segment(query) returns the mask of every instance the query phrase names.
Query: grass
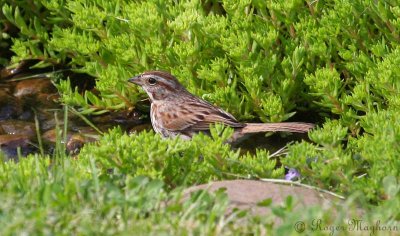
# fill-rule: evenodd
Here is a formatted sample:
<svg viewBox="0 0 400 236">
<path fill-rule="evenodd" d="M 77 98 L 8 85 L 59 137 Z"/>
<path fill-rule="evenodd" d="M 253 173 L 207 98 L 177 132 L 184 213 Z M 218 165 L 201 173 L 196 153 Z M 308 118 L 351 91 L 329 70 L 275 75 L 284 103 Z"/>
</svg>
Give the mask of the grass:
<svg viewBox="0 0 400 236">
<path fill-rule="evenodd" d="M 53 156 L 45 156 L 38 154 L 20 158 L 18 162 L 10 161 L 0 163 L 0 202 L 0 231 L 1 235 L 146 235 L 297 235 L 299 222 L 305 222 L 307 234 L 351 234 L 349 220 L 362 220 L 364 226 L 373 226 L 379 220 L 383 226 L 397 225 L 396 212 L 400 205 L 397 195 L 400 188 L 395 178 L 386 178 L 385 184 L 388 200 L 377 206 L 371 203 L 359 192 L 347 196 L 343 204 L 332 210 L 338 214 L 325 210 L 320 206 L 311 206 L 304 209 L 294 209 L 295 202 L 290 196 L 282 203 L 274 203 L 267 199 L 262 206 L 271 209 L 271 214 L 263 216 L 252 215 L 242 209 L 227 215 L 228 199 L 224 190 L 213 193 L 201 192 L 185 200 L 181 200 L 184 187 L 197 182 L 206 174 L 206 179 L 221 179 L 228 178 L 229 174 L 244 177 L 244 173 L 250 173 L 248 169 L 239 168 L 236 164 L 241 163 L 253 168 L 257 165 L 237 160 L 231 167 L 227 164 L 233 160 L 228 156 L 219 160 L 229 166 L 212 165 L 216 161 L 203 153 L 204 160 L 193 169 L 185 172 L 187 160 L 184 153 L 197 154 L 189 151 L 197 146 L 190 146 L 186 149 L 180 146 L 183 141 L 177 140 L 160 140 L 152 133 L 144 133 L 134 136 L 122 135 L 118 129 L 110 131 L 96 144 L 86 146 L 78 157 L 72 158 L 66 154 L 62 135 L 58 135 L 56 149 Z M 141 138 L 153 140 L 159 146 L 167 145 L 167 149 L 177 148 L 180 157 L 173 155 L 169 158 L 170 153 L 158 160 L 164 160 L 164 164 L 148 159 L 140 170 L 139 158 L 131 155 L 129 159 L 124 159 L 124 154 L 106 150 L 105 143 L 114 143 L 113 147 L 120 151 L 131 143 L 123 144 L 126 140 L 142 142 Z M 182 162 L 175 163 L 181 167 L 181 178 L 169 179 L 173 174 L 173 161 L 181 157 Z M 223 138 L 210 141 L 204 137 L 199 137 L 206 152 L 209 144 L 223 142 Z M 64 126 L 57 130 L 66 130 L 68 116 L 64 115 Z M 229 130 L 222 130 L 221 137 L 229 138 Z M 388 229 L 384 230 L 374 229 L 380 233 L 391 233 Z M 123 159 L 109 159 L 116 154 Z M 356 212 L 360 208 L 364 210 L 364 215 Z M 217 174 L 225 171 L 227 175 L 221 176 Z M 65 105 L 64 114 L 69 109 Z M 136 169 L 128 168 L 136 164 Z M 143 174 L 147 170 L 147 177 Z M 118 138 L 118 142 L 112 140 Z"/>
<path fill-rule="evenodd" d="M 304 222 L 308 234 L 351 234 L 348 223 L 354 216 L 368 226 L 364 233 L 369 234 L 375 225 L 394 226 L 400 221 L 400 157 L 400 108 L 400 39 L 399 8 L 396 1 L 342 1 L 338 0 L 316 1 L 249 1 L 245 0 L 201 1 L 176 1 L 162 0 L 134 1 L 37 1 L 31 2 L 0 0 L 2 7 L 0 22 L 4 43 L 0 47 L 13 50 L 13 58 L 0 58 L 2 62 L 16 63 L 27 58 L 41 61 L 33 67 L 67 65 L 68 69 L 88 74 L 96 78 L 96 94 L 88 91 L 83 94 L 71 86 L 70 80 L 58 80 L 57 85 L 63 103 L 68 104 L 64 111 L 64 127 L 58 127 L 56 149 L 53 155 L 41 154 L 2 163 L 0 173 L 0 234 L 116 234 L 229 235 L 234 234 L 297 235 L 295 226 L 300 221 Z M 97 143 L 86 145 L 78 156 L 72 157 L 65 154 L 65 134 L 68 111 L 85 119 L 86 114 L 94 115 L 126 108 L 144 108 L 140 102 L 145 95 L 136 87 L 126 86 L 126 79 L 144 70 L 163 69 L 172 72 L 189 91 L 231 112 L 241 121 L 274 122 L 304 119 L 317 121 L 317 127 L 307 134 L 310 140 L 288 144 L 284 152 L 270 154 L 268 150 L 260 149 L 247 153 L 232 149 L 224 143 L 233 131 L 217 125 L 211 130 L 212 137 L 197 135 L 190 143 L 177 139 L 164 140 L 150 131 L 129 135 L 116 128 L 105 132 Z M 280 205 L 266 204 L 272 213 L 266 217 L 252 216 L 244 212 L 225 215 L 226 197 L 223 193 L 197 195 L 179 205 L 179 192 L 188 186 L 226 179 L 283 179 L 284 166 L 295 168 L 301 173 L 300 184 L 339 194 L 346 199 L 335 215 L 316 207 L 296 211 L 290 198 Z M 373 234 L 398 233 L 387 229 L 374 229 Z M 349 209 L 364 209 L 363 215 L 353 215 Z"/>
<path fill-rule="evenodd" d="M 299 211 L 294 210 L 291 201 L 287 200 L 283 205 L 271 205 L 265 206 L 272 209 L 272 214 L 261 217 L 250 215 L 243 211 L 236 212 L 231 215 L 224 215 L 227 204 L 227 195 L 221 191 L 214 194 L 201 193 L 180 203 L 180 188 L 167 192 L 163 181 L 142 176 L 124 176 L 111 178 L 100 174 L 101 170 L 97 168 L 93 158 L 87 160 L 73 159 L 66 157 L 54 160 L 48 157 L 34 155 L 27 158 L 21 159 L 19 163 L 9 162 L 3 162 L 0 166 L 0 182 L 2 189 L 0 196 L 1 204 L 1 213 L 0 217 L 1 235 L 94 235 L 200 235 L 261 235 L 282 234 L 289 235 L 296 234 L 294 226 L 299 221 L 307 222 L 309 232 L 326 235 L 330 233 L 333 229 L 317 228 L 312 228 L 311 221 L 321 219 L 326 226 L 339 225 L 346 226 L 350 209 L 354 206 L 355 196 L 349 197 L 345 204 L 340 209 L 336 209 L 339 213 L 336 217 L 318 207 L 312 207 Z M 366 213 L 357 219 L 363 220 L 367 224 L 371 224 L 378 219 L 383 224 L 394 225 L 396 221 L 385 219 L 389 209 L 396 210 L 398 206 L 391 200 L 381 206 L 368 209 L 372 206 L 365 203 L 359 207 L 366 209 Z M 275 224 L 277 219 L 281 220 L 281 224 Z M 345 230 L 338 234 L 346 234 Z"/>
</svg>

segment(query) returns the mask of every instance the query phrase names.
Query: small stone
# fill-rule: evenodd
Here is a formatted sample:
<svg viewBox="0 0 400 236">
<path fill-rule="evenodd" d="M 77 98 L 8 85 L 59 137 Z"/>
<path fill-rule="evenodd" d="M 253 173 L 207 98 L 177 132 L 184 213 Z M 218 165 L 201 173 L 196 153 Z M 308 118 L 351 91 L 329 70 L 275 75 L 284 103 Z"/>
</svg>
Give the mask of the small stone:
<svg viewBox="0 0 400 236">
<path fill-rule="evenodd" d="M 60 109 L 57 113 L 53 111 L 51 111 L 44 109 L 38 109 L 37 112 L 37 114 L 39 121 L 41 129 L 45 131 L 53 129 L 57 126 L 55 125 L 59 125 L 60 128 L 63 128 L 64 126 L 63 111 L 61 110 Z M 71 121 L 68 121 L 68 127 L 70 127 L 72 123 Z M 56 114 L 57 116 L 58 124 L 56 121 Z M 68 117 L 71 118 L 71 116 Z"/>
<path fill-rule="evenodd" d="M 32 122 L 23 121 L 15 120 L 2 120 L 4 121 L 0 121 L 0 134 L 19 135 L 25 135 L 29 137 L 33 137 L 36 133 L 35 124 Z"/>
<path fill-rule="evenodd" d="M 1 69 L 0 74 L 0 79 L 7 79 L 14 78 L 20 76 L 21 76 L 27 72 L 32 71 L 32 70 L 30 67 L 38 63 L 41 60 L 35 59 L 30 59 L 26 60 L 22 60 L 19 64 L 15 66 L 15 65 L 5 68 Z"/>
<path fill-rule="evenodd" d="M 27 109 L 23 111 L 17 118 L 19 120 L 27 121 L 35 119 L 34 118 L 34 114 L 33 110 L 29 110 Z"/>
<path fill-rule="evenodd" d="M 0 83 L 0 91 L 4 93 L 5 94 L 11 95 L 10 94 L 12 93 L 13 89 L 13 85 L 9 83 Z"/>
<path fill-rule="evenodd" d="M 44 143 L 48 144 L 52 144 L 56 143 L 57 140 L 56 129 L 53 129 L 49 130 L 44 133 L 43 133 L 42 137 L 41 137 Z M 61 142 L 63 142 L 63 132 L 60 130 L 59 138 L 61 139 Z M 72 134 L 71 133 L 67 133 L 67 143 L 70 138 L 71 138 Z"/>
<path fill-rule="evenodd" d="M 66 147 L 69 154 L 74 155 L 78 154 L 83 146 L 87 143 L 94 142 L 98 140 L 98 136 L 97 134 L 83 133 L 75 134 L 73 134 L 67 143 Z"/>
<path fill-rule="evenodd" d="M 2 68 L 0 71 L 0 79 L 6 79 L 12 77 L 17 72 L 16 68 Z"/>
<path fill-rule="evenodd" d="M 14 147 L 23 146 L 29 143 L 29 136 L 25 135 L 11 135 L 7 134 L 5 135 L 0 135 L 0 146 L 10 146 Z"/>
<path fill-rule="evenodd" d="M 37 94 L 36 101 L 38 103 L 43 107 L 48 108 L 46 109 L 52 108 L 56 108 L 60 107 L 60 104 L 56 101 L 58 101 L 60 97 L 58 93 L 41 93 L 41 92 Z"/>
<path fill-rule="evenodd" d="M 143 123 L 143 119 L 140 118 L 141 116 L 139 112 L 135 111 L 120 111 L 118 112 L 106 113 L 101 115 L 95 116 L 92 117 L 92 121 L 96 123 L 97 124 L 109 124 L 111 123 L 123 125 L 130 126 L 138 125 Z"/>
<path fill-rule="evenodd" d="M 74 155 L 78 154 L 80 150 L 84 145 L 85 143 L 97 141 L 98 137 L 97 133 L 89 134 L 91 133 L 82 133 L 68 132 L 67 136 L 66 145 L 66 150 L 68 154 Z M 50 130 L 45 132 L 42 136 L 43 142 L 46 144 L 51 146 L 55 144 L 57 140 L 56 129 L 52 129 Z M 60 129 L 60 136 L 62 144 L 64 142 L 62 132 Z"/>
<path fill-rule="evenodd" d="M 13 135 L 8 134 L 4 135 L 0 135 L 0 147 L 1 151 L 5 153 L 9 158 L 15 158 L 19 155 L 17 150 L 19 146 L 21 149 L 21 153 L 24 157 L 25 156 L 34 151 L 34 147 L 30 144 L 30 137 L 27 135 Z"/>
<path fill-rule="evenodd" d="M 0 88 L 0 120 L 10 119 L 18 117 L 22 112 L 22 105 L 20 101 L 9 94 L 7 90 L 2 90 L 4 89 Z"/>
<path fill-rule="evenodd" d="M 135 126 L 131 128 L 128 132 L 130 134 L 135 134 L 141 132 L 145 130 L 152 130 L 152 128 L 151 124 L 147 123 L 149 124 L 144 124 Z"/>
<path fill-rule="evenodd" d="M 78 154 L 83 146 L 86 142 L 85 136 L 84 138 L 83 135 L 79 134 L 75 134 L 71 136 L 71 137 L 67 143 L 66 148 L 68 153 L 72 155 L 74 155 Z"/>
<path fill-rule="evenodd" d="M 55 87 L 52 83 L 50 79 L 46 78 L 41 78 L 43 79 L 28 79 L 20 81 L 16 84 L 14 91 L 14 96 L 18 98 L 29 97 L 35 96 L 39 94 L 40 93 L 54 93 L 57 91 Z"/>
</svg>

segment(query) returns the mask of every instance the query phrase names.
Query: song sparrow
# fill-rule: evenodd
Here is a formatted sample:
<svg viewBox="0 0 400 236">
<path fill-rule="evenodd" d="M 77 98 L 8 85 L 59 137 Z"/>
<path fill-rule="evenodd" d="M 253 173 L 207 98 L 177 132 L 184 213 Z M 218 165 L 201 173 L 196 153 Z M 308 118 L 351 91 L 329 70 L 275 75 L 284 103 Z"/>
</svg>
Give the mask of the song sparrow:
<svg viewBox="0 0 400 236">
<path fill-rule="evenodd" d="M 169 73 L 162 71 L 149 71 L 130 79 L 128 81 L 141 86 L 149 96 L 151 101 L 151 109 L 150 113 L 153 129 L 164 137 L 174 137 L 178 135 L 184 139 L 190 139 L 193 134 L 200 132 L 208 132 L 211 123 L 222 123 L 235 129 L 234 140 L 248 133 L 271 132 L 281 131 L 290 132 L 306 132 L 315 126 L 313 124 L 297 122 L 265 123 L 240 123 L 229 113 L 188 92 L 178 81 L 174 76 Z"/>
</svg>

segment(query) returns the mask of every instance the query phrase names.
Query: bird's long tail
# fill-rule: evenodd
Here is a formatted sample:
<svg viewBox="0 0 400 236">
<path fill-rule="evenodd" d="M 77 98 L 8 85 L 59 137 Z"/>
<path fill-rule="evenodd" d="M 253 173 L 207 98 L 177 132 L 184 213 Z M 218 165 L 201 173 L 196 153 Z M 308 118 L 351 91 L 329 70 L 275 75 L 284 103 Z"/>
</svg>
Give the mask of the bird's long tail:
<svg viewBox="0 0 400 236">
<path fill-rule="evenodd" d="M 246 126 L 245 126 L 239 131 L 244 134 L 249 133 L 270 132 L 288 132 L 303 133 L 307 132 L 314 127 L 314 124 L 309 123 L 297 122 L 283 122 L 279 123 L 246 123 Z"/>
</svg>

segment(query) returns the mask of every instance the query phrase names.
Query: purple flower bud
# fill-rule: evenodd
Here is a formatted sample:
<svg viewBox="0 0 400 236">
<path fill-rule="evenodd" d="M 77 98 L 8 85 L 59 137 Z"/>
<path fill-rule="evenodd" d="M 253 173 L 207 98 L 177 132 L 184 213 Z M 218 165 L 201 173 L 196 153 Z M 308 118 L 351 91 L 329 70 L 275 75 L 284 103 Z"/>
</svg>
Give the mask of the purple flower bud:
<svg viewBox="0 0 400 236">
<path fill-rule="evenodd" d="M 285 180 L 293 181 L 298 180 L 299 180 L 301 176 L 299 172 L 299 170 L 298 172 L 295 168 L 291 168 L 287 171 L 289 172 L 285 175 Z"/>
</svg>

